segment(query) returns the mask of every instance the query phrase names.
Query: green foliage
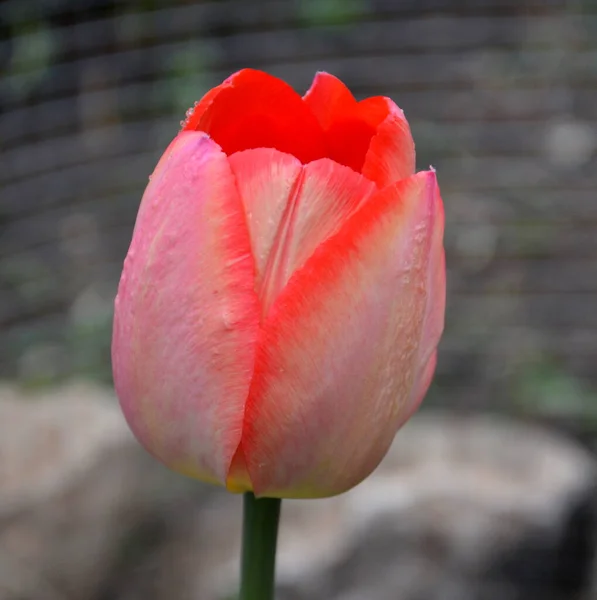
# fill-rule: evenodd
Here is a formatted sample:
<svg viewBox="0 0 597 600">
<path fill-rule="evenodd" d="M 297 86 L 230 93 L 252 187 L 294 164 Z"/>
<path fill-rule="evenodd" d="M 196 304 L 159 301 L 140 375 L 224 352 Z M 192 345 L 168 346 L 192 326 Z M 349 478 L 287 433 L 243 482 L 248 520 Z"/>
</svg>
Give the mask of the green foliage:
<svg viewBox="0 0 597 600">
<path fill-rule="evenodd" d="M 51 297 L 55 284 L 55 276 L 44 264 L 41 258 L 30 252 L 8 257 L 0 261 L 0 277 L 6 287 L 18 291 L 20 301 L 26 306 L 34 304 L 41 298 Z"/>
<path fill-rule="evenodd" d="M 112 327 L 112 313 L 107 311 L 92 319 L 71 325 L 67 332 L 66 344 L 71 373 L 110 384 L 112 380 L 110 354 Z"/>
<path fill-rule="evenodd" d="M 591 388 L 575 377 L 567 373 L 553 361 L 545 360 L 529 367 L 519 375 L 515 388 L 515 399 L 517 404 L 524 412 L 539 416 L 583 423 L 592 428 L 597 427 L 597 391 Z"/>
<path fill-rule="evenodd" d="M 300 17 L 307 25 L 314 26 L 321 26 L 341 24 L 348 24 L 357 22 L 360 16 L 364 14 L 366 6 L 366 0 L 304 0 L 299 3 Z"/>
<path fill-rule="evenodd" d="M 165 101 L 170 101 L 173 110 L 182 114 L 205 94 L 215 84 L 210 73 L 210 66 L 214 57 L 213 47 L 207 42 L 197 39 L 184 44 L 169 57 L 169 66 L 167 78 L 163 85 L 158 86 L 159 93 L 166 94 L 168 98 L 157 98 L 160 105 Z"/>
<path fill-rule="evenodd" d="M 36 86 L 47 73 L 51 65 L 56 47 L 56 40 L 53 32 L 42 20 L 29 24 L 22 24 L 13 31 L 13 50 L 8 67 L 8 77 L 7 81 L 13 93 L 18 96 L 27 95 L 35 85 Z"/>
</svg>

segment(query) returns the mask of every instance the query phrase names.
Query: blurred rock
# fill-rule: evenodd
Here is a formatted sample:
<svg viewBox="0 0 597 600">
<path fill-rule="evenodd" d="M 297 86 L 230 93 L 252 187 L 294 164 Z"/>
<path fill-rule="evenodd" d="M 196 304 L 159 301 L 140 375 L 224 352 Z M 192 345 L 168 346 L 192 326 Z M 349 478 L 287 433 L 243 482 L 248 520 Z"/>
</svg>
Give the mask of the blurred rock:
<svg viewBox="0 0 597 600">
<path fill-rule="evenodd" d="M 330 500 L 284 502 L 278 564 L 279 600 L 585 600 L 597 538 L 594 494 L 597 482 L 596 460 L 573 442 L 551 432 L 503 420 L 488 418 L 461 418 L 439 413 L 420 415 L 404 428 L 381 467 L 364 483 L 348 493 Z M 236 584 L 240 523 L 240 500 L 221 492 L 201 511 L 185 515 L 158 554 L 147 555 L 146 561 L 138 564 L 117 598 L 124 600 L 162 600 L 174 588 L 182 598 L 218 599 L 232 597 Z"/>
<path fill-rule="evenodd" d="M 549 161 L 554 165 L 560 167 L 572 168 L 587 163 L 590 159 L 597 145 L 595 131 L 589 123 L 583 123 L 571 119 L 567 120 L 561 120 L 551 123 L 547 128 L 545 142 L 545 150 Z"/>
<path fill-rule="evenodd" d="M 597 536 L 595 497 L 597 470 L 594 458 L 573 442 L 553 432 L 513 422 L 486 417 L 465 418 L 443 413 L 422 413 L 403 429 L 383 464 L 364 484 L 332 500 L 284 502 L 278 566 L 278 600 L 591 600 L 589 589 Z M 221 600 L 232 597 L 237 584 L 241 506 L 240 498 L 168 473 L 143 453 L 129 433 L 111 394 L 78 383 L 39 398 L 24 398 L 13 387 L 0 390 L 0 598 L 4 600 L 171 600 Z"/>
<path fill-rule="evenodd" d="M 24 381 L 40 383 L 42 382 L 55 381 L 65 370 L 66 359 L 64 346 L 54 343 L 47 343 L 42 342 L 31 346 L 20 356 L 18 363 L 18 373 L 20 378 Z"/>
<path fill-rule="evenodd" d="M 10 386 L 0 387 L 0 600 L 82 600 L 96 597 L 130 533 L 146 518 L 152 518 L 164 503 L 176 496 L 184 483 L 146 456 L 128 431 L 112 394 L 87 384 L 71 384 L 50 393 L 27 395 Z"/>
</svg>

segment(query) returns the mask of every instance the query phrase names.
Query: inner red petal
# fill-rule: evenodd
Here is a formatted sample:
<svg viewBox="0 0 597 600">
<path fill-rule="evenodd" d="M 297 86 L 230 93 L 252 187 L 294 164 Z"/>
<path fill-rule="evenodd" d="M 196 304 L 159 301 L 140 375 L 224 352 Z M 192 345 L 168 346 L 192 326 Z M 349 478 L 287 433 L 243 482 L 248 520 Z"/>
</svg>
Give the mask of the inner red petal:
<svg viewBox="0 0 597 600">
<path fill-rule="evenodd" d="M 303 99 L 285 82 L 261 71 L 246 69 L 234 74 L 221 84 L 209 91 L 189 114 L 183 129 L 205 131 L 220 145 L 226 154 L 257 148 L 273 148 L 292 155 L 305 164 L 317 159 L 327 157 L 358 172 L 362 171 L 372 138 L 376 135 L 379 126 L 389 115 L 387 100 L 382 97 L 374 97 L 357 102 L 348 89 L 339 79 L 325 73 L 319 73 Z"/>
<path fill-rule="evenodd" d="M 376 130 L 373 126 L 362 120 L 357 117 L 354 117 L 332 122 L 331 126 L 325 132 L 329 150 L 328 156 L 336 162 L 349 167 L 359 173 L 361 172 L 370 143 L 371 139 L 375 134 Z"/>
<path fill-rule="evenodd" d="M 364 121 L 376 128 L 387 118 L 390 112 L 388 105 L 388 99 L 381 96 L 376 96 L 365 99 L 357 103 L 355 113 Z"/>
<path fill-rule="evenodd" d="M 317 74 L 311 87 L 305 95 L 304 100 L 318 120 L 324 131 L 329 151 L 328 156 L 338 163 L 348 166 L 361 173 L 373 136 L 377 133 L 378 126 L 385 120 L 389 113 L 387 101 L 382 97 L 372 97 L 358 103 L 346 86 L 334 76 L 323 72 Z"/>
<path fill-rule="evenodd" d="M 328 153 L 322 129 L 315 117 L 296 92 L 285 82 L 260 71 L 244 70 L 235 74 L 220 86 L 209 92 L 199 104 L 195 114 L 190 115 L 184 127 L 207 132 L 220 145 L 226 154 L 261 147 L 270 147 L 293 155 L 304 163 L 326 157 Z"/>
<path fill-rule="evenodd" d="M 327 129 L 338 114 L 344 113 L 350 111 L 356 104 L 356 100 L 344 83 L 334 76 L 324 72 L 317 73 L 311 86 L 302 99 L 309 107 L 318 120 L 323 129 Z"/>
</svg>

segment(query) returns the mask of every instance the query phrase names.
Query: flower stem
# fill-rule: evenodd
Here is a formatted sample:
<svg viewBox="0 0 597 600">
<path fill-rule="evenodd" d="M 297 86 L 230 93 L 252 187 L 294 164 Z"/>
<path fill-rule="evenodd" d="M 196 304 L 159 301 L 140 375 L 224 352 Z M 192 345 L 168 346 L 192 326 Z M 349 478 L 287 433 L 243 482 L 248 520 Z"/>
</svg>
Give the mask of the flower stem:
<svg viewBox="0 0 597 600">
<path fill-rule="evenodd" d="M 281 503 L 281 499 L 269 498 L 256 499 L 253 493 L 244 493 L 243 530 L 240 600 L 274 600 L 276 546 Z"/>
</svg>

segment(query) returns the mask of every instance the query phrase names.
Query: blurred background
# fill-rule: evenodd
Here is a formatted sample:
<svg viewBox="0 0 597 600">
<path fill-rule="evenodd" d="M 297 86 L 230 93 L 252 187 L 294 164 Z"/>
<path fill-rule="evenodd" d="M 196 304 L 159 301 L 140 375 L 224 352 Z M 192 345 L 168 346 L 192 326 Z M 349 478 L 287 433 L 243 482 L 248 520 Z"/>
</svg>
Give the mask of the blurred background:
<svg viewBox="0 0 597 600">
<path fill-rule="evenodd" d="M 446 243 L 449 289 L 446 324 L 435 381 L 421 414 L 399 435 L 389 458 L 369 481 L 340 499 L 288 505 L 279 569 L 280 599 L 405 600 L 589 600 L 597 598 L 597 458 L 597 0 L 130 0 L 5 0 L 0 5 L 0 379 L 0 600 L 225 599 L 235 588 L 239 499 L 174 477 L 145 457 L 127 433 L 113 398 L 109 352 L 113 298 L 141 196 L 149 175 L 191 104 L 234 71 L 247 66 L 264 69 L 305 92 L 318 69 L 340 76 L 357 97 L 389 95 L 404 109 L 416 140 L 418 168 L 436 167 L 446 208 Z"/>
</svg>

